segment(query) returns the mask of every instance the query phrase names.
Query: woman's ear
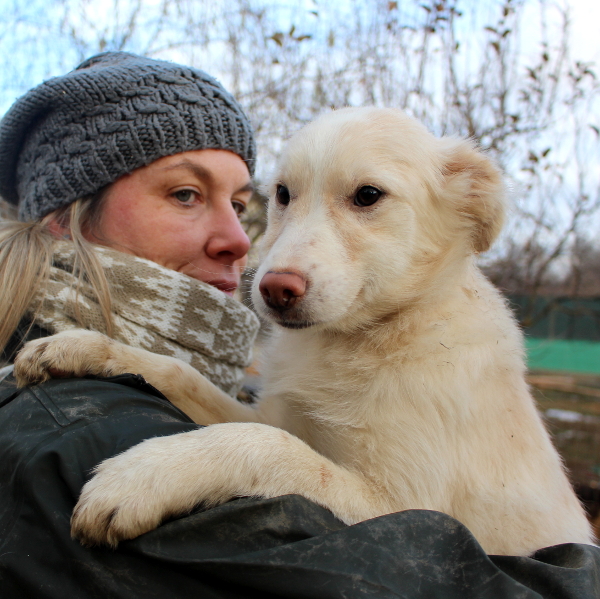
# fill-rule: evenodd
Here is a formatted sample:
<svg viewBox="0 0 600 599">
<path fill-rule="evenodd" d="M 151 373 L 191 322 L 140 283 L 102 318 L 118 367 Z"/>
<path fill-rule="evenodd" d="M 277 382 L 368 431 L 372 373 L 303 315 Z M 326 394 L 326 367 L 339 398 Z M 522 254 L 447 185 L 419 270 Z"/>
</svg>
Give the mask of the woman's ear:
<svg viewBox="0 0 600 599">
<path fill-rule="evenodd" d="M 506 210 L 505 199 L 505 191 L 501 172 L 482 152 L 478 151 L 469 140 L 453 140 L 443 169 L 444 181 L 444 194 L 461 216 L 469 220 L 473 250 L 478 253 L 488 250 L 502 229 Z"/>
</svg>

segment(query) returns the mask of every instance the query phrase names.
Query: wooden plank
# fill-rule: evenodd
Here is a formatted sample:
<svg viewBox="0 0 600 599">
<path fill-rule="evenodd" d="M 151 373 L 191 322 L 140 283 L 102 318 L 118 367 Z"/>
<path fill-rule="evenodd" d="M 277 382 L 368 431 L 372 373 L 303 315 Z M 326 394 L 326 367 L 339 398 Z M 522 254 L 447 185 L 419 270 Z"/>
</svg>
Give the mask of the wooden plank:
<svg viewBox="0 0 600 599">
<path fill-rule="evenodd" d="M 600 399 L 600 389 L 586 386 L 578 384 L 576 377 L 565 375 L 538 375 L 530 374 L 527 378 L 529 384 L 540 389 L 553 390 L 582 395 L 587 397 L 591 397 Z"/>
</svg>

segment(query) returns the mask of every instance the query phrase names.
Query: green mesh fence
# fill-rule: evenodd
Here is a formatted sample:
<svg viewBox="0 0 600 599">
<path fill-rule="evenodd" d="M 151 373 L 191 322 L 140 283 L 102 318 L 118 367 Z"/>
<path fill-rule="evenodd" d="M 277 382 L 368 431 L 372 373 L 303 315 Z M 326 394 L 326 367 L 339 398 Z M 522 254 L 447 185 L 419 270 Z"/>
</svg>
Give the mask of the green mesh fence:
<svg viewBox="0 0 600 599">
<path fill-rule="evenodd" d="M 526 346 L 528 358 L 528 365 L 531 370 L 543 369 L 544 370 L 563 371 L 600 374 L 600 343 L 591 341 L 579 340 L 561 340 L 526 337 Z"/>
</svg>

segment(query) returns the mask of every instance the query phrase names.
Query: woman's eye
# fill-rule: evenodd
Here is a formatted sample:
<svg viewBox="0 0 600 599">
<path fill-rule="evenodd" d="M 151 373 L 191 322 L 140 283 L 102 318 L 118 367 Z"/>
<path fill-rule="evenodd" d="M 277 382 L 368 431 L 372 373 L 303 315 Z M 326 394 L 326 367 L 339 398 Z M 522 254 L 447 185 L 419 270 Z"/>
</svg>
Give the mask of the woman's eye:
<svg viewBox="0 0 600 599">
<path fill-rule="evenodd" d="M 238 217 L 241 217 L 246 211 L 246 206 L 243 202 L 237 201 L 232 201 L 232 205 Z"/>
<path fill-rule="evenodd" d="M 372 205 L 378 201 L 382 197 L 383 193 L 382 191 L 372 186 L 363 186 L 358 190 L 354 199 L 354 205 L 361 207 L 367 207 Z"/>
<path fill-rule="evenodd" d="M 198 193 L 193 190 L 183 189 L 175 192 L 173 195 L 179 202 L 186 204 L 191 203 L 196 197 Z"/>
<path fill-rule="evenodd" d="M 288 188 L 282 184 L 278 184 L 276 190 L 276 198 L 278 203 L 282 205 L 288 205 L 290 201 L 290 194 Z"/>
</svg>

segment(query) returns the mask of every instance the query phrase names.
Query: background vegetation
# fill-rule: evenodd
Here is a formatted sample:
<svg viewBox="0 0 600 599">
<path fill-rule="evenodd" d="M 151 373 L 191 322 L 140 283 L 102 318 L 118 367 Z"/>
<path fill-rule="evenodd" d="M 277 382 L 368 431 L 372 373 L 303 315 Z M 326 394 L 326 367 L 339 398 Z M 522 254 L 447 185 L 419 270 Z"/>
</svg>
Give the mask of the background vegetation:
<svg viewBox="0 0 600 599">
<path fill-rule="evenodd" d="M 68 71 L 85 58 L 102 50 L 126 50 L 195 65 L 217 76 L 243 104 L 257 130 L 260 153 L 259 179 L 265 179 L 286 137 L 325 109 L 368 104 L 403 107 L 438 134 L 454 134 L 473 137 L 505 170 L 513 204 L 511 220 L 500 243 L 483 261 L 489 276 L 505 290 L 534 296 L 548 292 L 575 295 L 600 295 L 599 250 L 596 240 L 600 209 L 600 105 L 600 90 L 593 63 L 572 57 L 571 9 L 569 0 L 488 0 L 481 2 L 465 0 L 30 0 L 1 0 L 0 9 L 0 112 L 7 109 L 13 99 L 45 78 Z M 259 238 L 265 222 L 259 197 L 246 223 L 253 238 Z"/>
</svg>

